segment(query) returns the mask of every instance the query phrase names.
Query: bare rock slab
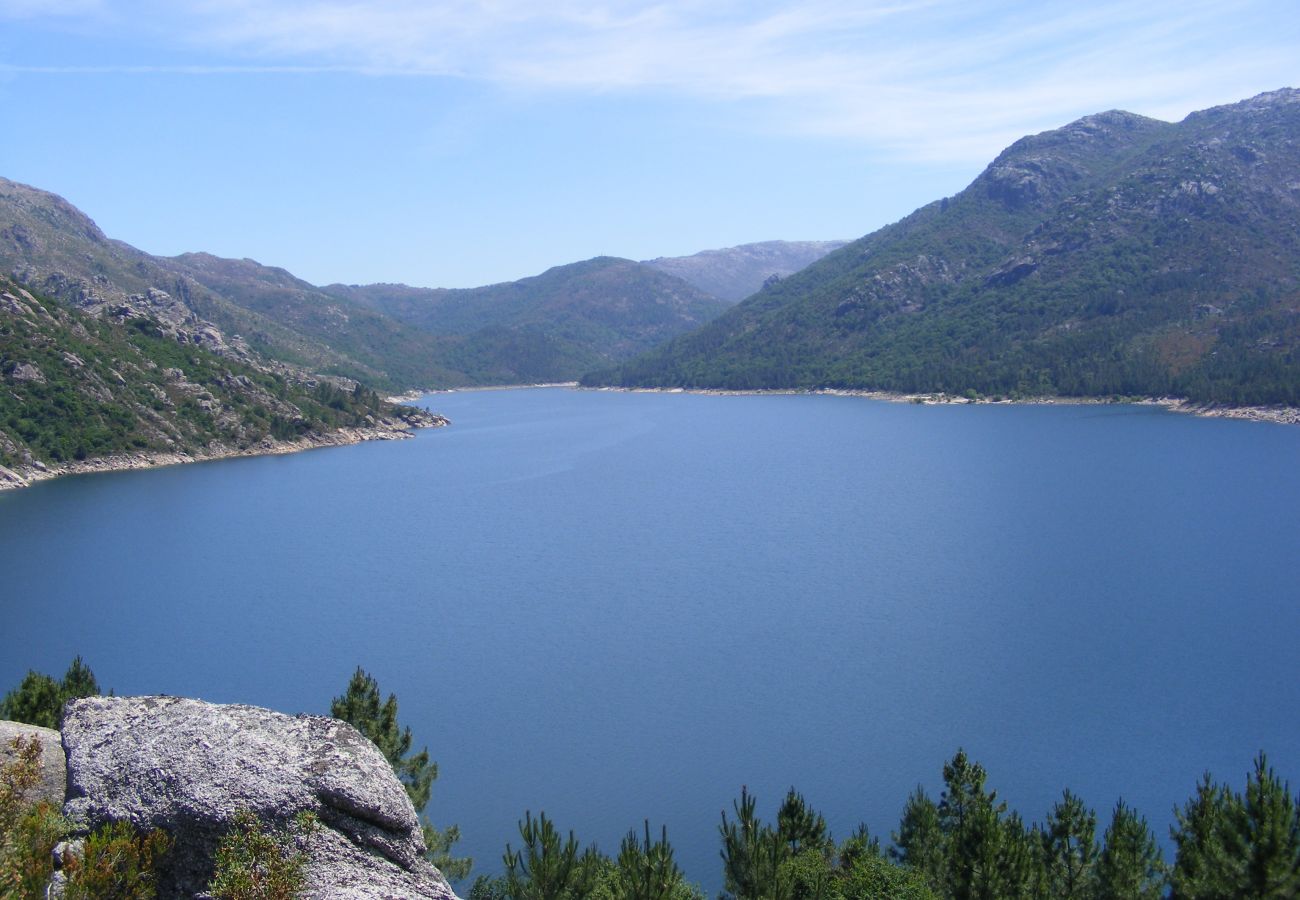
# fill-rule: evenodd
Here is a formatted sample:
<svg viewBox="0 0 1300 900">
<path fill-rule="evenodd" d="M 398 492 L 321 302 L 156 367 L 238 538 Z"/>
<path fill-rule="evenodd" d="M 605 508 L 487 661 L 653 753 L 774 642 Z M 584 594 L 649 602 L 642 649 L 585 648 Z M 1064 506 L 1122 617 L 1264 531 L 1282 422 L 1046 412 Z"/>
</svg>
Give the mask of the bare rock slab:
<svg viewBox="0 0 1300 900">
<path fill-rule="evenodd" d="M 323 826 L 308 840 L 307 898 L 434 898 L 452 900 L 456 897 L 441 874 L 423 859 L 424 846 L 418 819 L 404 789 L 381 752 L 350 725 L 328 717 L 288 715 L 251 706 L 213 704 L 175 697 L 98 697 L 75 701 L 66 708 L 62 734 L 68 764 L 66 813 L 80 828 L 91 829 L 110 821 L 128 820 L 141 829 L 165 828 L 176 842 L 160 871 L 160 897 L 199 896 L 211 879 L 215 847 L 239 811 L 248 810 L 270 827 L 289 827 L 299 812 L 314 812 Z"/>
<path fill-rule="evenodd" d="M 8 765 L 16 758 L 13 743 L 16 738 L 21 738 L 25 741 L 34 737 L 40 741 L 41 751 L 39 763 L 40 780 L 24 799 L 32 803 L 46 801 L 58 808 L 64 804 L 66 784 L 66 765 L 59 731 L 23 723 L 0 721 L 0 766 Z"/>
</svg>

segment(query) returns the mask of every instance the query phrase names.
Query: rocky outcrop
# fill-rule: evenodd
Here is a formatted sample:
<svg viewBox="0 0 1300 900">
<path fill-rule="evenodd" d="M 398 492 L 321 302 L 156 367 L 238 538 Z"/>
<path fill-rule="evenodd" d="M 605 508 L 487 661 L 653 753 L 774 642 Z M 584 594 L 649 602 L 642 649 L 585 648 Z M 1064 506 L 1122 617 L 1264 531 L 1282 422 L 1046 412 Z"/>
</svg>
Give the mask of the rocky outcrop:
<svg viewBox="0 0 1300 900">
<path fill-rule="evenodd" d="M 403 787 L 378 749 L 347 723 L 325 717 L 287 715 L 250 706 L 218 705 L 174 697 L 97 698 L 74 701 L 64 710 L 63 741 L 68 763 L 66 814 L 82 832 L 113 821 L 128 820 L 141 829 L 165 829 L 175 841 L 160 870 L 160 897 L 199 897 L 212 876 L 214 848 L 240 810 L 248 810 L 269 827 L 289 827 L 300 812 L 314 813 L 322 826 L 307 836 L 307 898 L 455 898 L 443 876 L 423 858 L 425 848 L 418 819 Z"/>
<path fill-rule="evenodd" d="M 41 753 L 39 761 L 39 781 L 24 798 L 28 803 L 49 802 L 59 807 L 65 801 L 66 767 L 59 731 L 27 724 L 0 720 L 0 767 L 9 764 L 16 758 L 14 739 L 30 740 L 35 737 L 40 743 Z"/>
</svg>

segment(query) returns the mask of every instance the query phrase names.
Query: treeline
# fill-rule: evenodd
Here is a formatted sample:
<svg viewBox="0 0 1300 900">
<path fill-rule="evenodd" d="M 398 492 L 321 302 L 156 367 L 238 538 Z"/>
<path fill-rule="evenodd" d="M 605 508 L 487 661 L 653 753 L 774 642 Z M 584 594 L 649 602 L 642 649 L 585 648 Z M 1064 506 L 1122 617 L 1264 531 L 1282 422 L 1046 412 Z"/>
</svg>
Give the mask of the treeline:
<svg viewBox="0 0 1300 900">
<path fill-rule="evenodd" d="M 864 825 L 837 843 L 823 818 L 792 788 L 770 824 L 756 814 L 756 799 L 743 788 L 731 818 L 724 812 L 719 828 L 726 900 L 1145 900 L 1167 896 L 1178 900 L 1216 900 L 1300 897 L 1300 801 L 1259 754 L 1243 792 L 1205 777 L 1190 800 L 1176 812 L 1174 863 L 1168 866 L 1148 822 L 1121 800 L 1100 835 L 1097 813 L 1067 789 L 1041 824 L 1029 824 L 988 789 L 986 770 L 960 750 L 943 768 L 944 788 L 937 803 L 920 788 L 909 798 L 887 851 Z M 581 852 L 572 831 L 564 842 L 548 819 L 527 814 L 520 824 L 522 849 L 506 848 L 503 877 L 479 876 L 469 894 L 470 900 L 579 900 L 688 900 L 705 896 L 684 882 L 665 834 L 652 844 L 648 822 L 643 840 L 631 831 L 614 860 L 602 855 L 594 845 Z"/>
<path fill-rule="evenodd" d="M 720 900 L 1152 900 L 1281 900 L 1300 897 L 1300 799 L 1259 754 L 1242 791 L 1204 776 L 1190 799 L 1175 811 L 1172 864 L 1166 861 L 1147 819 L 1120 800 L 1102 828 L 1097 813 L 1067 789 L 1040 823 L 1028 823 L 988 787 L 986 769 L 960 750 L 943 767 L 943 789 L 936 801 L 920 787 L 909 797 L 887 847 L 863 825 L 838 842 L 819 813 L 792 787 L 769 823 L 757 814 L 757 799 L 743 787 L 730 815 L 723 811 L 718 830 L 725 889 Z M 505 847 L 501 876 L 478 875 L 467 900 L 705 900 L 704 892 L 688 882 L 676 862 L 665 827 L 653 834 L 649 821 L 625 835 L 615 857 L 581 844 L 571 830 L 564 836 L 546 813 L 529 813 L 519 823 L 520 844 Z M 455 826 L 436 831 L 423 815 L 437 771 L 425 747 L 414 752 L 411 731 L 398 722 L 396 696 L 383 697 L 375 679 L 358 667 L 343 694 L 333 699 L 330 713 L 354 725 L 383 751 L 421 816 L 430 860 L 453 880 L 467 880 L 472 861 L 450 854 L 460 834 Z M 25 765 L 6 767 L 0 783 L 0 897 L 27 897 L 16 885 L 40 885 L 49 874 L 48 852 L 67 829 L 54 810 L 22 810 L 14 804 L 14 775 L 31 775 L 34 758 L 29 750 Z M 57 728 L 64 702 L 100 692 L 93 673 L 78 656 L 61 680 L 32 672 L 0 701 L 0 718 Z M 300 886 L 303 858 L 296 833 L 264 834 L 257 822 L 243 821 L 228 836 L 236 859 L 224 871 L 234 878 L 246 869 L 254 846 L 258 860 Z M 110 836 L 126 859 L 165 853 L 166 837 L 115 833 Z M 152 897 L 138 867 L 120 875 L 140 882 L 143 892 L 119 895 Z M 289 898 L 297 894 L 253 892 L 228 896 Z M 105 863 L 104 884 L 116 883 L 111 864 Z"/>
</svg>

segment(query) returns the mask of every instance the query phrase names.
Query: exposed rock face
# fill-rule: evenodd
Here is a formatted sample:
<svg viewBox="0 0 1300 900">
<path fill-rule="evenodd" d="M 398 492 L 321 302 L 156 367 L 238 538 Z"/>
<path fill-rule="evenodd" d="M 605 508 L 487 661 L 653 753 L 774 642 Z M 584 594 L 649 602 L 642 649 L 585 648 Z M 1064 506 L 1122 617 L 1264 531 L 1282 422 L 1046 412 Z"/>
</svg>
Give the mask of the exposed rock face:
<svg viewBox="0 0 1300 900">
<path fill-rule="evenodd" d="M 27 724 L 0 720 L 0 766 L 10 763 L 15 757 L 12 744 L 15 738 L 29 739 L 34 737 L 41 742 L 40 780 L 26 799 L 30 802 L 47 801 L 59 807 L 64 803 L 66 781 L 66 767 L 59 731 Z"/>
<path fill-rule="evenodd" d="M 68 799 L 64 812 L 80 827 L 88 830 L 110 821 L 129 820 L 142 829 L 165 828 L 176 841 L 160 872 L 160 897 L 198 896 L 212 876 L 214 848 L 238 811 L 247 809 L 270 827 L 288 827 L 299 812 L 315 812 L 322 825 L 308 840 L 307 898 L 455 898 L 439 872 L 423 859 L 424 845 L 415 810 L 384 756 L 351 725 L 326 717 L 290 716 L 259 708 L 166 697 L 98 698 L 75 701 L 66 710 L 63 735 L 68 764 Z"/>
</svg>

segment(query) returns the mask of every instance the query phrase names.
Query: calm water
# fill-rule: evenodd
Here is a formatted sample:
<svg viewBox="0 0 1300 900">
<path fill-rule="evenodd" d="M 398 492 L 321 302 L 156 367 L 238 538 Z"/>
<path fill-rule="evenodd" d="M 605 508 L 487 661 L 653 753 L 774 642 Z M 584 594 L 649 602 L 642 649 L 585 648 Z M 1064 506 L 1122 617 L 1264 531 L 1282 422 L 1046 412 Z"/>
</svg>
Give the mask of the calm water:
<svg viewBox="0 0 1300 900">
<path fill-rule="evenodd" d="M 720 888 L 716 823 L 746 783 L 769 819 L 787 786 L 796 785 L 842 837 L 860 820 L 886 836 L 917 782 L 938 796 L 941 764 L 961 745 L 990 770 L 990 783 L 1029 819 L 1040 819 L 1067 785 L 1107 816 L 1118 796 L 1140 808 L 1161 835 L 1206 768 L 1239 786 L 1260 747 L 1294 783 L 1300 780 L 1300 428 L 1187 418 L 1138 407 L 920 407 L 832 397 L 720 397 L 534 390 L 436 395 L 425 401 L 455 423 L 411 441 L 57 481 L 0 497 L 0 595 L 4 616 L 0 685 L 13 686 L 29 666 L 59 674 L 77 652 L 120 694 L 160 692 L 321 713 L 360 663 L 400 698 L 401 716 L 442 765 L 430 810 L 436 823 L 458 822 L 481 871 L 494 871 L 524 809 L 540 810 L 607 850 L 644 817 L 666 825 L 690 878 Z"/>
</svg>

